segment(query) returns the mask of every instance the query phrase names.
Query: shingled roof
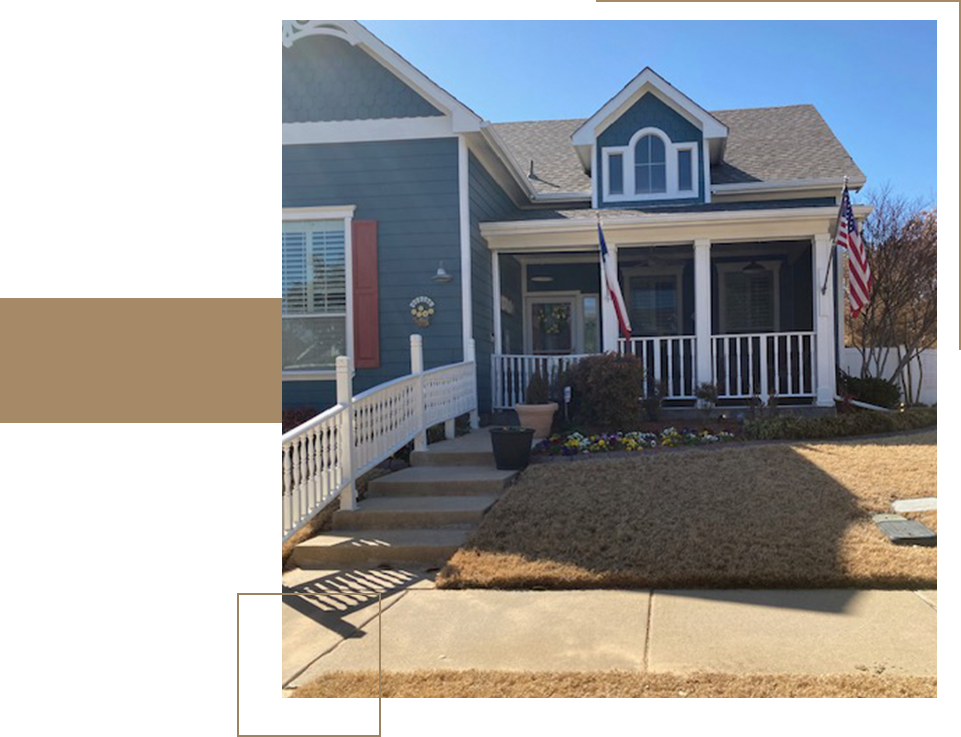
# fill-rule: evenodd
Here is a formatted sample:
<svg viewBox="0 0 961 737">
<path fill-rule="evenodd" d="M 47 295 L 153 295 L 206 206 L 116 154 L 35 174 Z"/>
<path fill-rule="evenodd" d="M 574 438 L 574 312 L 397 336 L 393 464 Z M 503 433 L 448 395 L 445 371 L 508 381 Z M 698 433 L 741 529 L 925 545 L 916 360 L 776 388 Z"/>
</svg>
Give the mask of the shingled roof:
<svg viewBox="0 0 961 737">
<path fill-rule="evenodd" d="M 721 166 L 712 166 L 711 179 L 714 184 L 722 184 L 829 178 L 848 176 L 856 180 L 864 176 L 813 105 L 804 105 L 712 111 L 710 112 L 730 129 Z M 517 168 L 527 176 L 533 159 L 535 178 L 529 180 L 536 193 L 565 192 L 591 192 L 591 180 L 582 167 L 570 139 L 572 133 L 584 123 L 585 119 L 499 123 L 492 126 Z"/>
</svg>

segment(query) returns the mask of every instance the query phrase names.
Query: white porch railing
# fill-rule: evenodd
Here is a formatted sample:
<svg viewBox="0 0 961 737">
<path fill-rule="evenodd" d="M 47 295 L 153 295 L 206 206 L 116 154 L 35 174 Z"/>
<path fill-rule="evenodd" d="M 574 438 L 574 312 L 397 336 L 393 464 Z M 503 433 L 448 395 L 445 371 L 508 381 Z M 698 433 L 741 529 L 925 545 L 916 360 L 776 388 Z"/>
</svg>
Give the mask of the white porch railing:
<svg viewBox="0 0 961 737">
<path fill-rule="evenodd" d="M 656 337 L 636 337 L 626 340 L 621 337 L 618 341 L 618 351 L 622 354 L 631 354 L 640 358 L 645 368 L 643 396 L 648 396 L 658 384 L 664 389 L 663 399 L 692 399 L 697 385 L 696 376 L 695 336 L 658 336 Z"/>
<path fill-rule="evenodd" d="M 427 427 L 444 422 L 447 437 L 453 437 L 453 421 L 459 415 L 470 413 L 472 426 L 477 426 L 476 372 L 473 340 L 464 362 L 423 371 L 422 337 L 411 335 L 411 374 L 374 387 L 356 396 L 352 396 L 352 369 L 349 358 L 337 358 L 337 405 L 282 435 L 282 499 L 283 541 L 287 540 L 336 497 L 343 495 L 342 508 L 351 509 L 355 506 L 355 480 L 413 440 L 417 449 L 425 448 Z"/>
<path fill-rule="evenodd" d="M 525 402 L 528 383 L 533 375 L 538 372 L 552 380 L 556 377 L 558 371 L 568 369 L 580 360 L 592 354 L 577 354 L 553 356 L 511 354 L 493 354 L 491 379 L 492 391 L 492 409 L 497 410 L 512 409 L 516 404 Z"/>
<path fill-rule="evenodd" d="M 712 365 L 714 373 L 713 381 L 717 387 L 719 398 L 747 398 L 758 396 L 766 403 L 772 394 L 782 397 L 809 397 L 815 394 L 816 361 L 814 332 L 788 332 L 781 333 L 718 335 L 712 337 Z"/>
</svg>

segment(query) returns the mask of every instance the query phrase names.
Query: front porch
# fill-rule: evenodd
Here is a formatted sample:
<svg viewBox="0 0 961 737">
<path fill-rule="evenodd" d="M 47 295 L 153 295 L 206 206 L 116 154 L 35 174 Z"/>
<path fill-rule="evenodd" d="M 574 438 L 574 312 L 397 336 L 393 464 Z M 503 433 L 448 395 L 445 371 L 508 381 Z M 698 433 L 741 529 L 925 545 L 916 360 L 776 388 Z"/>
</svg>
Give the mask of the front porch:
<svg viewBox="0 0 961 737">
<path fill-rule="evenodd" d="M 702 238 L 688 244 L 650 245 L 624 244 L 611 249 L 633 330 L 629 341 L 619 335 L 612 302 L 607 298 L 596 250 L 499 250 L 493 254 L 495 335 L 491 367 L 492 410 L 504 411 L 523 401 L 529 380 L 537 371 L 553 376 L 589 355 L 611 351 L 636 355 L 643 362 L 645 396 L 659 390 L 668 407 L 694 406 L 697 386 L 706 382 L 716 385 L 720 405 L 744 405 L 756 398 L 767 404 L 775 396 L 780 404 L 831 407 L 834 402 L 835 330 L 834 287 L 820 294 L 830 242 L 826 235 L 801 239 L 713 242 Z"/>
</svg>

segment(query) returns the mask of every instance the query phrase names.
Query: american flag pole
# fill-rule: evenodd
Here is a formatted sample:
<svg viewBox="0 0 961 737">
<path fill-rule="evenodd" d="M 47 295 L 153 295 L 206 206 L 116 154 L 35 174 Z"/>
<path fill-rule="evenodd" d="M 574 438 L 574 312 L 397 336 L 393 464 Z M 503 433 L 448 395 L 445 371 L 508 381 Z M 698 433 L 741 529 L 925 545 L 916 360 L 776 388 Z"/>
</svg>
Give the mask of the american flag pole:
<svg viewBox="0 0 961 737">
<path fill-rule="evenodd" d="M 837 229 L 835 233 L 830 259 L 829 259 L 824 282 L 821 289 L 821 293 L 822 295 L 826 294 L 829 278 L 830 278 L 831 268 L 836 259 L 837 249 Z M 848 176 L 843 176 L 842 197 L 847 189 L 848 181 Z"/>
</svg>

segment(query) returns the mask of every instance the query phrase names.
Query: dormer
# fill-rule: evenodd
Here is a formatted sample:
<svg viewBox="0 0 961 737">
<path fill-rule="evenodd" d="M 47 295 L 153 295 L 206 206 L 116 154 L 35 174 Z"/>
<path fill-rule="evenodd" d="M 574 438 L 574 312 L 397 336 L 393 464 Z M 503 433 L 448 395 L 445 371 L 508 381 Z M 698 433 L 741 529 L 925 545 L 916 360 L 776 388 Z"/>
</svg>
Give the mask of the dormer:
<svg viewBox="0 0 961 737">
<path fill-rule="evenodd" d="M 727 127 L 649 68 L 645 69 L 572 134 L 571 139 L 583 167 L 592 176 L 592 203 L 596 208 L 627 208 L 644 205 L 684 205 L 710 202 L 710 164 L 720 162 L 728 132 Z"/>
</svg>

